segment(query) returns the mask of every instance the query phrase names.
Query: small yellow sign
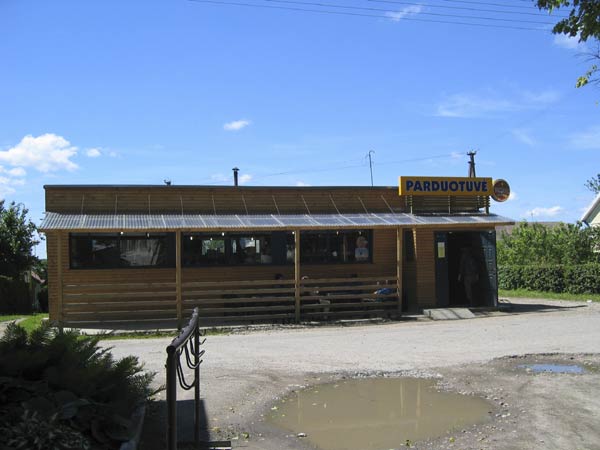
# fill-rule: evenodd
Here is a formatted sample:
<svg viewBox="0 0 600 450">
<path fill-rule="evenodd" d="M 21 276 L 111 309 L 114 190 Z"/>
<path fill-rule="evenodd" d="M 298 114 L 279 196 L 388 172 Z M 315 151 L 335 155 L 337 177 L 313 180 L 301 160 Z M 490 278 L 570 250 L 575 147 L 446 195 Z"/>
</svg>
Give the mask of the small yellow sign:
<svg viewBox="0 0 600 450">
<path fill-rule="evenodd" d="M 493 194 L 493 183 L 492 178 L 454 177 L 425 177 L 399 176 L 399 195 L 427 196 L 487 196 Z"/>
</svg>

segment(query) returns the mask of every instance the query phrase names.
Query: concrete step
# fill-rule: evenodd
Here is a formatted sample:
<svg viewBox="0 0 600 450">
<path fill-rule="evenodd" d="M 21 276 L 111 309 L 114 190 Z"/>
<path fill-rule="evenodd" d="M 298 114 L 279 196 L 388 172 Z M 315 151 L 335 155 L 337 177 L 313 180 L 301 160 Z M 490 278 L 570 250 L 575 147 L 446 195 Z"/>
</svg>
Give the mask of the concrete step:
<svg viewBox="0 0 600 450">
<path fill-rule="evenodd" d="M 426 309 L 422 312 L 427 316 L 434 320 L 455 320 L 475 318 L 476 316 L 467 308 L 438 308 L 434 309 Z"/>
</svg>

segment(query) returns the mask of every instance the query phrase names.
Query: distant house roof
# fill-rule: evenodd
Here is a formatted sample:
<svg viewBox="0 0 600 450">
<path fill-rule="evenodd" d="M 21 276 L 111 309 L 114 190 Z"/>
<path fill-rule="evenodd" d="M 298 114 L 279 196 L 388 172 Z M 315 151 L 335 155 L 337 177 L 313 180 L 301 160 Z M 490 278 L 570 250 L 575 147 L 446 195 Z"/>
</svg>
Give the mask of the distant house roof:
<svg viewBox="0 0 600 450">
<path fill-rule="evenodd" d="M 596 218 L 600 212 L 600 192 L 592 202 L 589 206 L 584 214 L 580 220 L 583 222 L 590 224 L 595 221 Z"/>
</svg>

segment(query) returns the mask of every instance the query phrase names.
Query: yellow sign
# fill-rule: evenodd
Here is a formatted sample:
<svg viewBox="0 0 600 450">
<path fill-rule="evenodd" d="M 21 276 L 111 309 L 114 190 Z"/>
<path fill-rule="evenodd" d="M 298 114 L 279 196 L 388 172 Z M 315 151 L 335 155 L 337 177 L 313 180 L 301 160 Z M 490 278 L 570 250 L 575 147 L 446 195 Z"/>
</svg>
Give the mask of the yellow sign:
<svg viewBox="0 0 600 450">
<path fill-rule="evenodd" d="M 427 196 L 444 196 L 448 195 L 457 196 L 487 196 L 493 194 L 493 185 L 492 178 L 452 177 L 421 177 L 401 176 L 399 179 L 399 195 Z"/>
</svg>

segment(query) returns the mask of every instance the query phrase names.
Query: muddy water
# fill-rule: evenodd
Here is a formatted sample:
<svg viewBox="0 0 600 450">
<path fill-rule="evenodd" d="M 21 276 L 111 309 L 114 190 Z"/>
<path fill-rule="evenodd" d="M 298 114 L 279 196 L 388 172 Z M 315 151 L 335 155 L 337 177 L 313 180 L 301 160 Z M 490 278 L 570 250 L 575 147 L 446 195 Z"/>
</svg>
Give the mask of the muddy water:
<svg viewBox="0 0 600 450">
<path fill-rule="evenodd" d="M 576 365 L 547 364 L 530 364 L 526 365 L 521 365 L 517 367 L 522 368 L 537 373 L 542 373 L 546 372 L 548 373 L 571 374 L 580 374 L 584 373 L 583 367 Z"/>
<path fill-rule="evenodd" d="M 481 398 L 437 391 L 434 386 L 435 381 L 410 378 L 371 378 L 369 379 L 344 380 L 334 384 L 321 385 L 293 393 L 271 409 L 269 417 L 271 423 L 295 434 L 304 433 L 312 445 L 324 450 L 386 450 L 404 447 L 408 439 L 412 442 L 441 436 L 453 430 L 489 420 L 491 404 Z"/>
</svg>

